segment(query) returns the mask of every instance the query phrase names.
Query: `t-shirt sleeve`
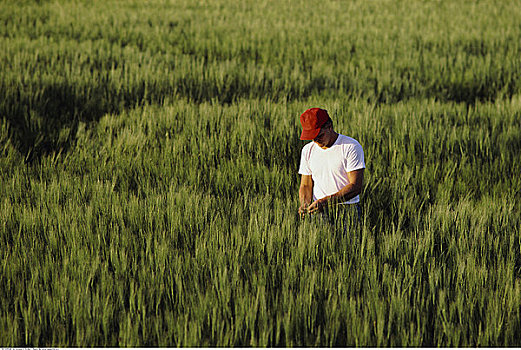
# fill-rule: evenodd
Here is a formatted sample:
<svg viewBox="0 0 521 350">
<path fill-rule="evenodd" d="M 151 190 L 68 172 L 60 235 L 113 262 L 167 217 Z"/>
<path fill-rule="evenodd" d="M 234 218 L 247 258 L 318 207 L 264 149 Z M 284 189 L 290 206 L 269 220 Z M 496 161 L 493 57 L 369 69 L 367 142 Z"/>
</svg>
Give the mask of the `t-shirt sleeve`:
<svg viewBox="0 0 521 350">
<path fill-rule="evenodd" d="M 346 156 L 346 171 L 348 172 L 365 168 L 364 154 L 362 146 L 357 142 L 349 149 Z"/>
<path fill-rule="evenodd" d="M 301 156 L 300 165 L 298 173 L 302 175 L 312 175 L 311 170 L 309 166 L 309 160 L 307 156 L 307 147 L 303 147 L 302 151 L 301 152 Z"/>
</svg>

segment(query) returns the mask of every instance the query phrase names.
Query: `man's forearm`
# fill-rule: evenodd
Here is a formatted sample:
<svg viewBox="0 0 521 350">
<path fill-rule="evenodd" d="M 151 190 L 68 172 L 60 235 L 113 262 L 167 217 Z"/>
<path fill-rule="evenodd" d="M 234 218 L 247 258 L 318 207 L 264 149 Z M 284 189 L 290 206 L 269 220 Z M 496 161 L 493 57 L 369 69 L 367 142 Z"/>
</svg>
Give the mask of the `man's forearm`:
<svg viewBox="0 0 521 350">
<path fill-rule="evenodd" d="M 304 205 L 308 205 L 312 202 L 313 196 L 313 188 L 310 186 L 301 186 L 299 189 L 299 198 L 301 206 Z"/>
<path fill-rule="evenodd" d="M 353 184 L 348 184 L 335 194 L 325 197 L 320 200 L 321 204 L 325 205 L 326 204 L 333 204 L 345 202 L 360 194 L 361 193 L 361 189 Z"/>
</svg>

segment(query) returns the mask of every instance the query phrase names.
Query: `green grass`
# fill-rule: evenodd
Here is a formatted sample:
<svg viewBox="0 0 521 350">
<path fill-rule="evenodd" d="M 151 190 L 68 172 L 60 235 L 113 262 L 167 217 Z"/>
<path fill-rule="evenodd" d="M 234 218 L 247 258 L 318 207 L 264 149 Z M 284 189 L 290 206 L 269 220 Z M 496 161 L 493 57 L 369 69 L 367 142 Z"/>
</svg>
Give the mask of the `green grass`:
<svg viewBox="0 0 521 350">
<path fill-rule="evenodd" d="M 0 2 L 0 249 L 0 344 L 7 346 L 521 346 L 521 238 L 520 230 L 521 151 L 521 44 L 521 7 L 517 2 L 331 1 L 232 2 L 154 1 L 60 1 Z M 310 220 L 300 221 L 297 214 L 300 152 L 302 145 L 298 115 L 311 106 L 325 107 L 334 119 L 336 130 L 358 139 L 364 148 L 367 165 L 363 196 L 364 219 L 359 228 L 345 235 Z"/>
</svg>

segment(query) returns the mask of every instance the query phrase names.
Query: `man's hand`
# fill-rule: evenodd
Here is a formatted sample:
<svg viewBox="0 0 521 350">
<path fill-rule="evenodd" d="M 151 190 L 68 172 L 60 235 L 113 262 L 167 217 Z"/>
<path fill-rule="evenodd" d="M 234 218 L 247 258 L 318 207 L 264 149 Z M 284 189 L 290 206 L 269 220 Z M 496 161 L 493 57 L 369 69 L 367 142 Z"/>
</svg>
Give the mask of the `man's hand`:
<svg viewBox="0 0 521 350">
<path fill-rule="evenodd" d="M 308 212 L 308 208 L 309 204 L 308 203 L 306 204 L 302 204 L 299 208 L 298 210 L 300 218 L 303 219 Z"/>
<path fill-rule="evenodd" d="M 324 198 L 315 201 L 310 205 L 307 208 L 307 213 L 312 214 L 323 211 L 323 208 L 326 206 L 327 202 Z"/>
</svg>

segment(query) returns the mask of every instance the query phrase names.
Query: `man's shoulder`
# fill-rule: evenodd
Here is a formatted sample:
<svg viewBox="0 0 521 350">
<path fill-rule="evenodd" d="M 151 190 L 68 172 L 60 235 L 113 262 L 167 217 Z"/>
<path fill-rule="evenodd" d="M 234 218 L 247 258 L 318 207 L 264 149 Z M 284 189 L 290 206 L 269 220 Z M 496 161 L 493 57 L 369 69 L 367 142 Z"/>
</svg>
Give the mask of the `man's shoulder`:
<svg viewBox="0 0 521 350">
<path fill-rule="evenodd" d="M 341 145 L 350 146 L 357 146 L 361 147 L 360 143 L 355 139 L 351 137 L 341 134 L 339 134 L 337 143 Z"/>
<path fill-rule="evenodd" d="M 302 151 L 303 152 L 309 152 L 313 146 L 314 144 L 314 142 L 312 141 L 308 143 L 303 146 Z"/>
</svg>

